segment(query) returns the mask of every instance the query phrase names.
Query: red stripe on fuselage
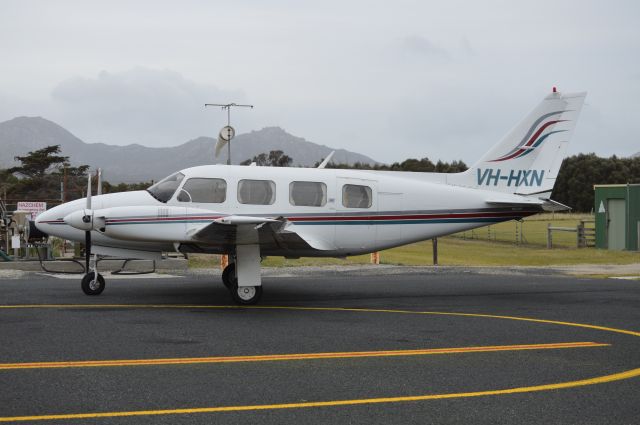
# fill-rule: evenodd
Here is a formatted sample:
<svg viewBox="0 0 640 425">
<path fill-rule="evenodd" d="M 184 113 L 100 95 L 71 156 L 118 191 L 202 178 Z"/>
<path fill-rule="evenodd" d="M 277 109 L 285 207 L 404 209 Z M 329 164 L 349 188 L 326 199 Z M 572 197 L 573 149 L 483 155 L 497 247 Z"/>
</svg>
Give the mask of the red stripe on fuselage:
<svg viewBox="0 0 640 425">
<path fill-rule="evenodd" d="M 292 222 L 301 221 L 338 221 L 377 220 L 390 220 L 425 219 L 462 218 L 491 218 L 529 215 L 537 213 L 537 211 L 506 211 L 508 212 L 467 213 L 433 214 L 394 215 L 372 215 L 350 216 L 328 216 L 306 217 L 290 217 L 286 219 Z"/>
<path fill-rule="evenodd" d="M 214 220 L 225 216 L 192 216 L 186 217 L 182 217 L 160 217 L 138 218 L 131 218 L 111 219 L 107 219 L 107 223 L 130 222 L 138 222 L 161 221 L 174 221 L 197 220 Z"/>
</svg>

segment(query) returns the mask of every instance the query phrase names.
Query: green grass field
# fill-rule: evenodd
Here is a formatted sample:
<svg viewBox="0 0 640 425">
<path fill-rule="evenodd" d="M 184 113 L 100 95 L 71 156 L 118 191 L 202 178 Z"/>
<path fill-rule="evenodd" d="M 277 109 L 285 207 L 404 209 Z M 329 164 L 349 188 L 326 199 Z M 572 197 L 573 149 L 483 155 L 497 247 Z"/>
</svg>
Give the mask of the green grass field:
<svg viewBox="0 0 640 425">
<path fill-rule="evenodd" d="M 601 250 L 593 248 L 576 248 L 576 233 L 553 232 L 554 249 L 546 249 L 547 225 L 562 227 L 576 227 L 580 220 L 592 218 L 588 215 L 570 214 L 542 214 L 524 220 L 521 225 L 513 221 L 490 226 L 441 238 L 438 240 L 439 265 L 491 266 L 531 266 L 593 264 L 630 264 L 640 262 L 640 253 Z M 382 264 L 404 265 L 432 265 L 432 241 L 425 241 L 380 252 L 380 260 Z M 263 266 L 270 267 L 337 265 L 370 263 L 370 255 L 362 255 L 344 259 L 322 258 L 305 258 L 294 260 L 277 257 L 269 257 L 262 262 Z M 189 267 L 213 267 L 219 264 L 218 256 L 202 255 L 190 255 Z M 516 243 L 518 239 L 516 232 L 522 232 L 522 243 Z"/>
<path fill-rule="evenodd" d="M 522 222 L 512 221 L 497 224 L 457 234 L 454 236 L 466 239 L 476 239 L 507 242 L 546 247 L 547 241 L 547 226 L 558 227 L 576 228 L 581 220 L 593 220 L 593 216 L 588 214 L 546 213 L 526 218 Z M 553 231 L 552 238 L 554 247 L 577 247 L 577 232 Z M 587 223 L 587 227 L 593 227 L 593 223 Z"/>
</svg>

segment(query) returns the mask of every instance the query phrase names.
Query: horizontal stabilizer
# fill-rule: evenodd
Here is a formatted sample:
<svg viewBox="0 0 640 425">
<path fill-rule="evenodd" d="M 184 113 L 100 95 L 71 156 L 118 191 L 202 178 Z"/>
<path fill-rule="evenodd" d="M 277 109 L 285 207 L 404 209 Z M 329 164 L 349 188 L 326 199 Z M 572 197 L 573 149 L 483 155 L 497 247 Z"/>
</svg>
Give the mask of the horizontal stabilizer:
<svg viewBox="0 0 640 425">
<path fill-rule="evenodd" d="M 544 199 L 545 203 L 543 204 L 543 208 L 545 211 L 552 212 L 568 211 L 572 209 L 571 207 L 550 199 Z"/>
<path fill-rule="evenodd" d="M 543 211 L 552 212 L 566 211 L 571 210 L 571 207 L 550 199 L 521 197 L 520 199 L 513 198 L 507 199 L 490 199 L 486 201 L 489 204 L 505 206 L 539 206 Z"/>
<path fill-rule="evenodd" d="M 522 197 L 521 199 L 514 199 L 516 198 L 508 199 L 492 199 L 485 201 L 489 204 L 498 205 L 503 205 L 505 206 L 509 205 L 528 206 L 542 206 L 544 203 L 544 201 L 540 199 L 534 199 Z"/>
</svg>

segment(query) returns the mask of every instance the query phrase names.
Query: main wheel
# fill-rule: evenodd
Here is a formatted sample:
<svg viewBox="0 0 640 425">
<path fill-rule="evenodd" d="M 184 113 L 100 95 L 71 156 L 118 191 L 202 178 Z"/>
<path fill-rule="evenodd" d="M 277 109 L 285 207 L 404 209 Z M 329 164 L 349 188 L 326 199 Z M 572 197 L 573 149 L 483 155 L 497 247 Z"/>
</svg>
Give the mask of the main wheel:
<svg viewBox="0 0 640 425">
<path fill-rule="evenodd" d="M 231 294 L 235 302 L 240 305 L 252 305 L 257 304 L 260 299 L 262 295 L 262 286 L 245 286 L 239 287 L 236 280 L 230 290 Z"/>
<path fill-rule="evenodd" d="M 225 287 L 231 290 L 234 283 L 237 284 L 237 279 L 235 271 L 235 263 L 231 263 L 227 265 L 223 271 L 222 276 L 222 280 Z"/>
<path fill-rule="evenodd" d="M 102 293 L 105 287 L 105 281 L 102 275 L 97 274 L 97 278 L 98 279 L 94 278 L 95 272 L 92 272 L 85 274 L 82 280 L 81 285 L 83 292 L 87 295 L 98 295 Z"/>
</svg>

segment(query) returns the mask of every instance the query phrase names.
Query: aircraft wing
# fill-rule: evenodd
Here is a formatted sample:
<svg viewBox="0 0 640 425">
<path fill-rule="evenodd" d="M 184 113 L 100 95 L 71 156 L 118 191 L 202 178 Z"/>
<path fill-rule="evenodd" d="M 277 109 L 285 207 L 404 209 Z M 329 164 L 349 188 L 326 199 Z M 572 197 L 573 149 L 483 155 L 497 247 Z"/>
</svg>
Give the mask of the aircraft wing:
<svg viewBox="0 0 640 425">
<path fill-rule="evenodd" d="M 225 216 L 195 231 L 191 236 L 192 240 L 196 243 L 201 243 L 205 245 L 224 247 L 230 249 L 237 245 L 259 244 L 262 251 L 279 250 L 304 251 L 327 250 L 335 249 L 330 244 L 306 232 L 303 226 L 297 226 L 283 217 L 273 218 L 238 216 Z"/>
</svg>

